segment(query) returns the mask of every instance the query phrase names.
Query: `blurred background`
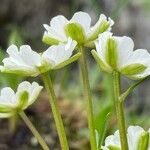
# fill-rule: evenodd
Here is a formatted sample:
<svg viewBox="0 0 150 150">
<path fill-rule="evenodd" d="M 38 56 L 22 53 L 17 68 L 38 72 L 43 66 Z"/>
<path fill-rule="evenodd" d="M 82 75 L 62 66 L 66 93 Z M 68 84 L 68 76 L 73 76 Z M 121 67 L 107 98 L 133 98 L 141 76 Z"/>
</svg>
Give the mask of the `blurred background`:
<svg viewBox="0 0 150 150">
<path fill-rule="evenodd" d="M 29 44 L 33 50 L 42 51 L 46 49 L 47 45 L 43 44 L 41 40 L 44 30 L 42 24 L 45 23 L 49 24 L 51 18 L 59 14 L 65 15 L 69 19 L 77 11 L 84 11 L 89 13 L 92 18 L 92 24 L 94 24 L 98 19 L 101 13 L 111 17 L 115 22 L 113 29 L 114 35 L 124 35 L 132 37 L 135 42 L 135 48 L 142 48 L 150 50 L 150 0 L 69 0 L 0 0 L 0 61 L 6 56 L 5 52 L 8 46 L 13 43 L 19 46 L 23 44 Z M 61 113 L 62 114 L 71 150 L 89 150 L 88 132 L 87 125 L 85 108 L 85 104 L 82 93 L 82 86 L 80 80 L 78 64 L 74 63 L 61 70 L 53 72 L 52 76 L 56 93 L 59 101 L 58 101 Z M 104 137 L 112 133 L 116 130 L 116 121 L 114 113 L 112 99 L 113 101 L 112 77 L 100 71 L 90 54 L 90 49 L 87 52 L 88 57 L 90 81 L 93 98 L 96 130 L 97 128 L 97 133 L 100 137 L 100 141 L 103 142 Z M 11 119 L 7 120 L 0 120 L 0 150 L 41 150 L 36 140 L 21 120 L 17 119 L 16 127 L 12 129 Z M 26 111 L 27 115 L 31 118 L 33 124 L 37 127 L 39 131 L 53 150 L 60 150 L 58 139 L 53 118 L 51 113 L 49 113 L 50 108 L 47 99 L 47 93 L 43 90 L 36 103 Z M 147 130 L 150 126 L 150 90 L 149 79 L 135 90 L 128 98 L 126 102 L 126 115 L 127 125 L 141 125 Z M 15 89 L 22 80 L 26 80 L 33 81 L 33 78 L 24 78 L 14 75 L 0 74 L 0 88 L 7 86 L 10 86 Z M 122 79 L 123 91 L 134 82 L 124 78 Z M 39 78 L 34 79 L 42 85 L 41 79 Z"/>
</svg>

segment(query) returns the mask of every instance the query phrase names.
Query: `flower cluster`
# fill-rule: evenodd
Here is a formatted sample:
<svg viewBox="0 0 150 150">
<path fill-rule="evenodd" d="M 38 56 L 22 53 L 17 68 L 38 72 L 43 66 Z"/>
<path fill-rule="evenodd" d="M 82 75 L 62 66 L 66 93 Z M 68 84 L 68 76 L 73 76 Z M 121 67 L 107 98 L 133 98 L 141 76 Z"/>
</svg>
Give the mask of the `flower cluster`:
<svg viewBox="0 0 150 150">
<path fill-rule="evenodd" d="M 29 82 L 25 81 L 21 83 L 20 83 L 17 89 L 16 94 L 10 87 L 6 87 L 1 90 L 0 97 L 0 118 L 7 118 L 12 116 L 27 108 L 30 105 L 36 100 L 43 87 L 38 84 L 39 83 L 33 82 L 31 85 Z"/>
<path fill-rule="evenodd" d="M 138 49 L 134 51 L 133 52 L 134 44 L 134 43 L 132 39 L 128 37 L 124 36 L 123 37 L 113 36 L 112 33 L 108 32 L 104 32 L 106 33 L 101 34 L 97 40 L 95 42 L 96 47 L 96 51 L 92 49 L 92 53 L 95 59 L 102 69 L 106 71 L 107 72 L 111 73 L 115 70 L 128 77 L 132 79 L 140 79 L 150 75 L 150 55 L 147 50 L 143 49 Z"/>
<path fill-rule="evenodd" d="M 3 60 L 4 66 L 0 66 L 0 69 L 2 72 L 20 74 L 26 76 L 36 76 L 47 71 L 57 69 L 63 67 L 68 64 L 74 61 L 79 58 L 80 54 L 80 53 L 77 54 L 71 57 L 73 51 L 76 45 L 76 41 L 74 41 L 69 38 L 66 44 L 62 43 L 56 46 L 56 45 L 49 47 L 46 51 L 41 54 L 36 53 L 38 52 L 33 51 L 29 45 L 22 45 L 18 51 L 18 49 L 15 45 L 11 45 L 7 50 L 7 52 L 9 55 L 9 57 Z"/>
<path fill-rule="evenodd" d="M 150 150 L 150 142 L 149 138 L 150 136 L 150 130 L 146 132 L 147 131 L 143 131 L 145 130 L 139 126 L 130 126 L 127 131 L 127 137 L 129 146 L 129 150 L 138 150 L 136 149 L 143 150 Z M 115 150 L 121 150 L 121 146 L 119 132 L 118 130 L 113 134 L 115 135 L 112 135 L 108 136 L 105 140 L 105 145 L 101 147 L 102 149 L 103 150 L 108 150 L 112 149 Z"/>
<path fill-rule="evenodd" d="M 103 14 L 101 14 L 98 21 L 95 25 L 91 27 L 91 18 L 87 13 L 83 12 L 78 12 L 76 13 L 75 13 L 71 19 L 72 20 L 67 20 L 64 16 L 60 15 L 57 16 L 51 19 L 50 24 L 50 26 L 46 24 L 42 25 L 44 26 L 46 30 L 44 33 L 43 38 L 43 42 L 44 42 L 51 45 L 56 44 L 57 44 L 60 42 L 66 42 L 68 37 L 70 37 L 74 40 L 76 40 L 78 44 L 90 45 L 97 38 L 99 34 L 104 32 L 106 31 L 110 31 L 112 26 L 114 23 L 112 19 L 108 18 Z"/>
<path fill-rule="evenodd" d="M 96 144 L 96 139 L 94 129 L 92 106 L 88 77 L 86 59 L 83 49 L 85 47 L 97 49 L 91 51 L 94 58 L 101 68 L 108 73 L 114 73 L 114 91 L 116 109 L 118 109 L 118 116 L 124 120 L 123 113 L 119 113 L 119 111 L 123 112 L 121 103 L 124 104 L 120 99 L 121 94 L 119 90 L 120 88 L 120 74 L 132 79 L 142 79 L 150 75 L 150 55 L 146 49 L 140 49 L 134 50 L 134 43 L 131 38 L 124 36 L 121 37 L 115 36 L 111 33 L 111 29 L 114 23 L 112 19 L 108 18 L 103 14 L 100 15 L 99 19 L 95 25 L 91 27 L 91 18 L 86 12 L 76 12 L 70 20 L 61 15 L 59 15 L 51 19 L 50 25 L 45 24 L 43 25 L 46 30 L 44 33 L 42 41 L 50 46 L 48 49 L 41 53 L 32 50 L 29 45 L 23 45 L 19 47 L 12 45 L 7 48 L 8 57 L 3 59 L 3 65 L 0 66 L 0 72 L 18 74 L 24 76 L 30 76 L 35 77 L 41 74 L 45 74 L 42 77 L 49 94 L 50 99 L 50 103 L 52 106 L 52 110 L 56 124 L 57 131 L 61 142 L 62 149 L 68 150 L 67 138 L 65 136 L 65 132 L 61 118 L 55 100 L 56 98 L 51 81 L 48 75 L 48 72 L 54 70 L 59 69 L 77 60 L 82 55 L 81 67 L 85 90 L 84 90 L 88 104 L 87 107 L 90 132 L 91 140 L 94 144 L 91 144 L 91 149 L 97 149 Z M 2 88 L 0 96 L 0 118 L 7 118 L 23 111 L 34 102 L 42 89 L 36 82 L 30 83 L 26 81 L 19 84 L 16 94 L 10 87 Z M 101 147 L 104 150 L 121 150 L 121 145 L 129 146 L 129 150 L 150 150 L 150 140 L 149 142 L 150 131 L 146 132 L 140 126 L 130 126 L 126 135 L 125 129 L 122 134 L 120 130 L 115 132 L 115 134 L 107 137 L 105 141 L 105 145 Z M 125 138 L 128 143 L 123 141 L 120 135 L 125 135 Z M 80 49 L 81 52 L 74 54 L 76 49 Z M 41 139 L 34 130 L 35 135 L 40 141 Z M 121 124 L 122 128 L 125 128 L 125 124 Z M 42 141 L 41 145 L 45 146 Z M 129 88 L 133 90 L 133 87 Z M 33 127 L 30 128 L 32 131 Z"/>
</svg>

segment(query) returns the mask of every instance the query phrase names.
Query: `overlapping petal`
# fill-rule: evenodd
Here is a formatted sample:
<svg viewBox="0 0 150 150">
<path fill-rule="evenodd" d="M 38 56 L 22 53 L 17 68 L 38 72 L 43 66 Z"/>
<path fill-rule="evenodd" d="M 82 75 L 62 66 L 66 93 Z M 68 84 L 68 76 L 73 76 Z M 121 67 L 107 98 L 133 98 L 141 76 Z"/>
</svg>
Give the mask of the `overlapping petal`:
<svg viewBox="0 0 150 150">
<path fill-rule="evenodd" d="M 101 34 L 98 39 L 95 43 L 96 47 L 96 53 L 95 51 L 91 51 L 95 59 L 96 55 L 102 63 L 106 66 L 110 66 L 106 68 L 105 71 L 110 72 L 110 70 L 115 70 L 132 79 L 140 79 L 150 75 L 150 55 L 147 50 L 141 49 L 133 50 L 134 48 L 134 43 L 132 39 L 128 37 L 125 36 L 121 37 L 113 36 L 112 33 L 108 32 L 104 32 L 106 33 Z M 105 68 L 101 65 L 100 63 L 101 68 Z"/>
<path fill-rule="evenodd" d="M 69 43 L 65 44 L 63 43 L 56 46 L 57 45 L 54 45 L 50 47 L 43 53 L 42 57 L 45 58 L 45 59 L 53 62 L 53 66 L 55 66 L 65 61 L 69 58 L 70 58 L 72 54 L 74 49 L 75 49 L 76 43 L 75 41 L 72 41 L 69 37 L 68 42 Z"/>
<path fill-rule="evenodd" d="M 38 84 L 39 83 L 33 82 L 32 84 L 27 81 L 23 81 L 25 82 L 20 83 L 17 89 L 17 90 L 16 94 L 10 87 L 3 88 L 1 91 L 0 98 L 0 118 L 7 118 L 13 115 L 18 111 L 21 111 L 25 109 L 34 102 L 37 98 L 43 87 Z M 21 95 L 26 92 L 27 94 L 27 96 L 25 100 L 26 101 L 24 104 L 23 99 L 21 99 Z M 23 105 L 20 105 L 21 104 Z"/>
<path fill-rule="evenodd" d="M 80 11 L 78 12 L 76 12 L 70 20 L 68 20 L 63 16 L 61 16 L 59 15 L 51 19 L 50 24 L 50 26 L 45 24 L 44 25 L 46 31 L 44 32 L 43 41 L 44 42 L 51 45 L 56 44 L 57 44 L 60 42 L 64 42 L 66 41 L 68 36 L 77 41 L 78 43 L 88 45 L 96 39 L 100 33 L 102 33 L 106 31 L 110 31 L 112 26 L 115 23 L 110 18 L 106 19 L 108 18 L 103 14 L 101 14 L 97 23 L 93 26 L 91 26 L 91 18 L 88 13 L 87 13 Z M 80 34 L 80 38 L 78 37 Z"/>
</svg>

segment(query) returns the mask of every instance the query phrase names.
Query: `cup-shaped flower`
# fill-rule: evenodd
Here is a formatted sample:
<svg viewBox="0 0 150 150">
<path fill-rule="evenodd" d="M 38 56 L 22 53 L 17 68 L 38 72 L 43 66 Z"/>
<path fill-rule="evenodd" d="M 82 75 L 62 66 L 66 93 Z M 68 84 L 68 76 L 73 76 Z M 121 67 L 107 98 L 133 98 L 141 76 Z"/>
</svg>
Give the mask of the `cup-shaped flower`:
<svg viewBox="0 0 150 150">
<path fill-rule="evenodd" d="M 124 36 L 122 37 L 112 36 L 112 33 L 108 32 L 104 32 L 106 33 L 100 34 L 98 39 L 95 43 L 96 47 L 96 51 L 94 50 L 92 50 L 92 54 L 95 59 L 102 69 L 107 72 L 110 73 L 114 71 L 117 71 L 126 76 L 132 79 L 140 79 L 145 77 L 149 75 L 150 73 L 150 55 L 147 50 L 143 49 L 138 49 L 134 51 L 133 48 L 134 48 L 134 44 L 132 39 L 128 37 Z"/>
<path fill-rule="evenodd" d="M 76 42 L 72 40 L 69 38 L 66 44 L 64 43 L 62 43 L 58 45 L 54 45 L 48 48 L 44 53 L 40 54 L 32 50 L 30 46 L 26 45 L 21 46 L 19 50 L 18 49 L 15 45 L 11 45 L 7 50 L 7 52 L 9 55 L 9 57 L 3 60 L 4 66 L 0 66 L 0 68 L 1 72 L 19 74 L 25 76 L 36 76 L 40 74 L 48 71 L 54 69 L 58 69 L 76 60 L 80 57 L 80 53 L 78 53 L 75 55 L 71 57 L 71 56 L 76 45 Z"/>
<path fill-rule="evenodd" d="M 103 14 L 100 15 L 99 19 L 95 25 L 93 26 L 91 26 L 91 18 L 87 13 L 83 12 L 76 12 L 71 19 L 72 20 L 68 20 L 64 17 L 65 16 L 59 15 L 51 19 L 50 24 L 50 26 L 46 24 L 44 24 L 44 26 L 46 30 L 44 33 L 43 40 L 45 43 L 50 45 L 57 44 L 60 42 L 64 42 L 66 41 L 68 36 L 77 41 L 78 44 L 90 45 L 95 39 L 97 39 L 99 34 L 104 32 L 106 31 L 110 31 L 112 26 L 115 23 L 110 18 L 106 19 L 108 18 Z"/>
<path fill-rule="evenodd" d="M 127 135 L 128 142 L 129 148 L 129 150 L 150 150 L 150 141 L 149 139 L 150 135 L 150 131 L 146 131 L 142 128 L 138 126 L 130 126 L 129 128 L 128 126 Z M 121 146 L 119 133 L 118 129 L 114 134 L 109 136 L 105 139 L 105 143 L 104 146 L 100 147 L 103 149 L 101 150 L 121 150 Z"/>
<path fill-rule="evenodd" d="M 19 112 L 24 110 L 25 109 L 34 102 L 37 98 L 43 87 L 38 84 L 39 83 L 33 82 L 31 85 L 29 82 L 25 81 L 21 83 L 20 83 L 17 89 L 16 94 L 10 87 L 6 87 L 1 90 L 0 97 L 0 118 L 6 118 L 10 117 Z"/>
</svg>

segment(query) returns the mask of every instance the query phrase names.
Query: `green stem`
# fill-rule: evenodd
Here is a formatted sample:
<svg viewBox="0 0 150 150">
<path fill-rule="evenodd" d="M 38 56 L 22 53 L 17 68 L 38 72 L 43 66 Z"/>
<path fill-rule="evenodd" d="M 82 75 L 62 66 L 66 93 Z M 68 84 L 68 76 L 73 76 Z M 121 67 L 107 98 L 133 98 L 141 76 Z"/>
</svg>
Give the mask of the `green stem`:
<svg viewBox="0 0 150 150">
<path fill-rule="evenodd" d="M 59 110 L 55 94 L 52 83 L 50 76 L 48 72 L 47 72 L 42 75 L 43 81 L 47 90 L 49 98 L 49 103 L 50 103 L 54 118 L 56 126 L 56 127 L 58 134 L 62 150 L 69 150 L 68 142 L 66 136 L 64 127 L 61 116 Z"/>
<path fill-rule="evenodd" d="M 82 77 L 84 89 L 84 94 L 85 98 L 87 101 L 87 110 L 88 124 L 90 136 L 90 140 L 91 148 L 93 150 L 97 150 L 96 141 L 95 129 L 94 122 L 93 108 L 92 103 L 92 99 L 90 89 L 90 84 L 89 82 L 88 71 L 86 58 L 85 49 L 84 51 L 83 47 L 79 47 L 79 51 L 83 54 L 82 55 L 80 58 L 80 64 L 79 62 Z"/>
<path fill-rule="evenodd" d="M 44 150 L 50 150 L 50 149 L 45 142 L 39 133 L 29 119 L 24 112 L 21 112 L 20 115 L 21 117 L 24 121 L 35 137 L 36 138 L 43 149 Z"/>
<path fill-rule="evenodd" d="M 118 122 L 120 137 L 121 145 L 121 149 L 124 150 L 128 150 L 127 134 L 126 133 L 125 120 L 123 107 L 124 103 L 123 102 L 119 100 L 120 94 L 120 74 L 118 72 L 114 71 L 113 75 L 114 79 L 114 100 L 116 109 L 116 113 Z"/>
<path fill-rule="evenodd" d="M 10 131 L 12 134 L 15 133 L 17 126 L 18 117 L 17 114 L 15 114 L 8 120 L 10 121 L 9 126 L 10 124 Z"/>
</svg>

